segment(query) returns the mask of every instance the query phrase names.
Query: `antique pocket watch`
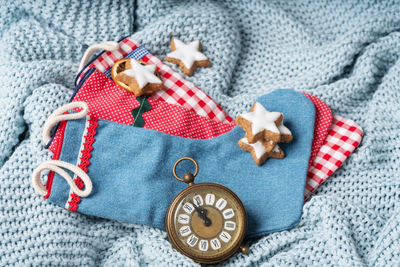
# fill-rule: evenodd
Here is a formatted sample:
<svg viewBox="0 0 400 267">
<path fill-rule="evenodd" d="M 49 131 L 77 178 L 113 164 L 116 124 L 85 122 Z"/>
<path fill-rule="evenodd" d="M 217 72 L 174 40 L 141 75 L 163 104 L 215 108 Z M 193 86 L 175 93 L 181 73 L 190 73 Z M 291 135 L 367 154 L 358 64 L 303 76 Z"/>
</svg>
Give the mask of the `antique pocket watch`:
<svg viewBox="0 0 400 267">
<path fill-rule="evenodd" d="M 202 183 L 194 184 L 194 178 L 198 172 L 198 164 L 193 158 L 187 157 L 183 157 L 176 162 L 173 168 L 174 177 L 178 180 L 187 183 L 188 187 L 179 193 L 172 202 L 167 212 L 165 221 L 167 234 L 170 241 L 175 248 L 183 254 L 191 258 L 197 262 L 210 264 L 222 261 L 230 257 L 239 250 L 243 253 L 248 253 L 248 246 L 241 246 L 247 229 L 247 217 L 245 209 L 241 201 L 236 194 L 229 189 L 219 184 L 213 183 Z M 183 178 L 178 177 L 176 173 L 176 166 L 183 160 L 191 160 L 195 165 L 196 169 L 194 174 L 190 173 L 185 174 Z"/>
</svg>

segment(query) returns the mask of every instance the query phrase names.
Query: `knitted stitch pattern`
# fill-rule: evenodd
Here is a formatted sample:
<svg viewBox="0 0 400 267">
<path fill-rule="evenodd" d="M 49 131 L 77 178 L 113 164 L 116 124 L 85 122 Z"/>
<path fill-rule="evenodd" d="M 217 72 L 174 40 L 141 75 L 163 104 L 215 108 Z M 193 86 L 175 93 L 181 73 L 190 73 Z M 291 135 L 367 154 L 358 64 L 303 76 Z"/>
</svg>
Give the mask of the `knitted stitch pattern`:
<svg viewBox="0 0 400 267">
<path fill-rule="evenodd" d="M 37 164 L 51 158 L 51 153 L 45 149 L 40 139 L 45 119 L 58 107 L 67 102 L 73 91 L 73 83 L 80 58 L 88 45 L 107 40 L 117 40 L 129 34 L 162 59 L 169 50 L 169 41 L 173 36 L 186 42 L 196 39 L 202 40 L 203 50 L 213 64 L 208 68 L 200 68 L 189 79 L 206 92 L 233 117 L 249 109 L 255 98 L 278 88 L 290 88 L 315 95 L 327 103 L 335 114 L 353 119 L 364 129 L 364 138 L 362 144 L 333 176 L 319 188 L 305 204 L 301 221 L 294 229 L 271 234 L 257 240 L 250 241 L 250 255 L 237 254 L 222 264 L 234 266 L 328 266 L 394 266 L 400 263 L 400 5 L 397 1 L 255 1 L 180 1 L 164 0 L 136 1 L 121 0 L 91 1 L 57 0 L 27 1 L 3 1 L 0 8 L 0 266 L 48 265 L 85 266 L 101 265 L 108 266 L 165 266 L 172 265 L 193 266 L 197 264 L 174 250 L 166 238 L 165 232 L 140 225 L 129 224 L 82 215 L 54 206 L 35 193 L 30 183 L 30 175 Z M 179 73 L 181 68 L 170 64 Z"/>
</svg>

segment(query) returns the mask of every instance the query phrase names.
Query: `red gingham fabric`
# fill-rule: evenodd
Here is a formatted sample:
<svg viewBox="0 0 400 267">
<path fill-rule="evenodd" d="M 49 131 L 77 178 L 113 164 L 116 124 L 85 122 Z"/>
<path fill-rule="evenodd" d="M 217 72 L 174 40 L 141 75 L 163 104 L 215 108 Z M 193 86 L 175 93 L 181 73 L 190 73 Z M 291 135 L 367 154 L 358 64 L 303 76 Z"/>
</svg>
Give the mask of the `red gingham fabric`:
<svg viewBox="0 0 400 267">
<path fill-rule="evenodd" d="M 100 71 L 100 72 L 104 72 L 111 67 L 114 63 L 120 59 L 124 58 L 126 56 L 133 50 L 140 46 L 141 45 L 134 40 L 128 37 L 119 42 L 119 45 L 120 49 L 115 51 L 107 51 L 103 53 L 91 63 L 86 67 L 84 69 L 80 74 L 80 78 L 76 81 L 78 83 L 80 79 L 88 69 L 94 68 Z"/>
<path fill-rule="evenodd" d="M 168 110 L 174 104 L 177 110 L 180 106 L 193 111 L 201 116 L 206 117 L 218 122 L 230 122 L 226 125 L 235 125 L 229 123 L 234 121 L 207 95 L 191 83 L 187 81 L 179 74 L 175 72 L 156 57 L 150 54 L 148 54 L 141 59 L 148 63 L 157 65 L 157 69 L 162 77 L 165 89 L 152 96 L 149 100 L 150 104 L 155 107 L 156 100 L 162 100 L 167 102 L 159 105 L 158 113 L 153 116 L 148 112 L 143 114 L 147 126 L 165 132 L 170 131 L 170 134 L 196 138 L 196 133 L 191 132 L 187 132 L 178 126 L 176 131 L 171 131 L 175 127 L 170 124 L 157 124 L 157 116 L 164 116 L 169 121 L 173 121 L 167 116 L 171 114 Z M 327 105 L 317 98 L 306 94 L 315 105 L 316 109 L 316 117 L 313 144 L 309 163 L 313 162 L 309 168 L 305 193 L 305 199 L 325 180 L 337 169 L 330 168 L 330 160 L 322 164 L 320 159 L 333 158 L 330 154 L 332 152 L 331 147 L 336 147 L 341 145 L 335 143 L 341 139 L 333 139 L 330 144 L 325 144 L 321 147 L 326 135 L 332 115 Z M 102 72 L 106 71 L 118 60 L 126 56 L 141 45 L 132 39 L 127 38 L 120 42 L 120 51 L 106 52 L 101 55 L 94 61 L 81 73 L 80 78 L 90 68 L 95 68 Z M 125 115 L 121 117 L 120 114 L 115 114 L 116 108 L 113 113 L 98 115 L 101 119 L 103 115 L 108 119 L 121 122 L 127 124 L 132 124 L 132 119 L 125 110 Z M 220 134 L 209 129 L 204 132 L 207 139 Z M 178 119 L 178 125 L 185 121 L 190 121 L 192 120 L 184 115 Z M 60 141 L 60 135 L 56 135 L 50 149 L 55 147 L 52 145 Z M 230 130 L 230 126 L 219 128 L 221 134 Z M 112 108 L 110 105 L 104 105 L 103 110 Z M 343 162 L 351 152 L 342 155 L 348 155 L 340 161 Z M 75 97 L 74 101 L 86 99 L 84 97 L 81 99 Z M 203 127 L 201 122 L 196 122 L 196 125 Z M 105 100 L 111 96 L 102 95 Z M 173 104 L 167 107 L 164 104 Z M 356 128 L 361 131 L 358 125 Z M 137 107 L 131 105 L 130 108 Z M 326 163 L 328 167 L 324 166 Z M 321 174 L 326 171 L 324 175 Z"/>
<path fill-rule="evenodd" d="M 178 73 L 172 70 L 169 66 L 165 64 L 158 58 L 150 54 L 148 54 L 141 59 L 147 63 L 157 65 L 157 70 L 161 75 L 165 89 L 157 92 L 151 96 L 154 99 L 161 99 L 171 104 L 180 105 L 188 109 L 192 109 L 199 115 L 221 122 L 228 123 L 232 123 L 233 119 L 226 114 L 219 105 L 214 102 L 211 98 L 192 83 L 186 80 Z"/>
<path fill-rule="evenodd" d="M 361 127 L 357 125 L 354 121 L 335 115 L 333 118 L 329 132 L 321 148 L 308 171 L 305 190 L 305 199 L 307 199 L 311 194 L 321 183 L 329 178 L 342 164 L 351 153 L 357 148 L 361 141 L 363 133 Z"/>
<path fill-rule="evenodd" d="M 187 109 L 192 110 L 199 115 L 219 122 L 228 123 L 232 123 L 233 119 L 223 111 L 223 109 L 206 94 L 192 83 L 186 80 L 178 73 L 173 70 L 152 54 L 149 53 L 140 59 L 149 64 L 156 64 L 157 70 L 160 74 L 164 85 L 164 89 L 150 96 L 155 100 L 162 100 L 168 103 L 181 106 Z M 104 72 L 110 68 L 118 60 L 126 56 L 141 45 L 138 42 L 128 37 L 119 43 L 120 45 L 120 49 L 112 52 L 109 51 L 102 54 L 80 73 L 80 79 L 88 69 L 95 68 L 102 72 Z"/>
<path fill-rule="evenodd" d="M 322 101 L 318 98 L 306 93 L 302 93 L 305 95 L 312 101 L 315 106 L 316 113 L 315 116 L 315 120 L 314 135 L 312 145 L 311 153 L 309 161 L 309 168 L 317 155 L 327 135 L 332 122 L 332 113 L 329 107 Z"/>
<path fill-rule="evenodd" d="M 188 138 L 197 139 L 207 139 L 215 137 L 230 131 L 236 125 L 233 123 L 223 123 L 200 116 L 194 112 L 177 105 L 173 105 L 161 100 L 156 100 L 148 98 L 151 107 L 150 111 L 143 113 L 143 117 L 145 124 L 143 128 L 152 129 L 172 135 Z M 85 82 L 72 101 L 83 101 L 87 103 L 89 107 L 89 115 L 99 118 L 129 125 L 133 124 L 133 118 L 131 111 L 141 105 L 136 99 L 135 95 L 123 89 L 99 71 L 95 71 Z M 49 148 L 53 151 L 60 140 L 60 133 L 57 133 Z"/>
</svg>

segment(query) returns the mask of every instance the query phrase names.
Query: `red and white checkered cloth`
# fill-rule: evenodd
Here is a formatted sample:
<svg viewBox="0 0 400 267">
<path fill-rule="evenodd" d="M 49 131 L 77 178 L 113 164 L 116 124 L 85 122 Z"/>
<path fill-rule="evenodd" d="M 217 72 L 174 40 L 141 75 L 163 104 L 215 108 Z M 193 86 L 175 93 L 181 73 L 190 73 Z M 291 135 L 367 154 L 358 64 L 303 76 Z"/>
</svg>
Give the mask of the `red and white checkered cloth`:
<svg viewBox="0 0 400 267">
<path fill-rule="evenodd" d="M 324 143 L 321 148 L 308 171 L 305 190 L 305 198 L 306 200 L 319 185 L 330 177 L 342 164 L 361 142 L 363 133 L 361 127 L 357 125 L 354 121 L 338 116 L 334 115 L 330 129 Z"/>
<path fill-rule="evenodd" d="M 162 78 L 164 89 L 152 95 L 151 98 L 155 100 L 163 100 L 170 104 L 179 105 L 187 109 L 192 110 L 201 116 L 223 123 L 232 123 L 233 119 L 223 111 L 223 109 L 206 94 L 193 84 L 185 79 L 178 73 L 173 70 L 159 59 L 145 50 L 138 42 L 128 37 L 119 42 L 120 49 L 116 51 L 108 51 L 103 53 L 83 70 L 79 76 L 81 79 L 88 69 L 95 68 L 104 73 L 111 68 L 116 61 L 122 58 L 126 57 L 136 49 L 146 52 L 134 54 L 136 58 L 150 64 L 156 64 L 157 70 L 160 74 Z M 79 82 L 80 78 L 76 81 Z"/>
<path fill-rule="evenodd" d="M 110 51 L 105 51 L 100 55 L 80 72 L 79 76 L 76 82 L 77 85 L 88 69 L 94 68 L 100 71 L 100 72 L 104 72 L 111 67 L 112 67 L 115 62 L 127 56 L 131 52 L 141 45 L 129 37 L 119 42 L 120 50 Z"/>
<path fill-rule="evenodd" d="M 142 60 L 150 64 L 156 64 L 158 71 L 162 77 L 165 89 L 150 97 L 155 100 L 162 100 L 170 104 L 177 105 L 194 111 L 199 115 L 213 120 L 217 122 L 228 123 L 234 122 L 222 109 L 217 103 L 213 101 L 210 97 L 165 64 L 160 59 L 149 53 L 136 41 L 129 37 L 120 41 L 120 50 L 104 52 L 85 68 L 80 75 L 81 79 L 89 68 L 95 68 L 104 73 L 108 71 L 117 60 L 128 56 L 137 50 L 139 51 L 135 57 L 139 57 Z M 313 102 L 316 108 L 316 116 L 314 136 L 311 155 L 310 162 L 305 191 L 305 198 L 308 198 L 313 191 L 324 181 L 330 177 L 333 173 L 359 144 L 362 137 L 362 131 L 360 127 L 352 121 L 335 115 L 329 134 L 328 130 L 332 116 L 328 106 L 316 97 L 306 94 Z"/>
<path fill-rule="evenodd" d="M 226 123 L 232 123 L 233 119 L 226 114 L 219 105 L 215 102 L 206 94 L 198 88 L 192 83 L 186 80 L 178 73 L 172 70 L 169 66 L 165 64 L 158 58 L 150 54 L 148 54 L 141 59 L 147 63 L 156 64 L 157 66 L 157 70 L 161 75 L 165 89 L 157 92 L 151 97 L 154 99 L 161 99 L 171 104 L 181 105 L 185 108 L 194 110 L 198 114 L 216 121 Z"/>
</svg>

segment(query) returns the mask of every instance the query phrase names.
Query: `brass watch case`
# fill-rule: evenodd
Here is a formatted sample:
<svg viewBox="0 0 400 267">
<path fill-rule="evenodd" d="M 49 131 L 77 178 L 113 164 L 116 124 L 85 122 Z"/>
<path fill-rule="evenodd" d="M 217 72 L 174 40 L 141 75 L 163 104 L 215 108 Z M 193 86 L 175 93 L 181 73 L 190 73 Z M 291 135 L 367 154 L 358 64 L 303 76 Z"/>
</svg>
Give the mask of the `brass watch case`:
<svg viewBox="0 0 400 267">
<path fill-rule="evenodd" d="M 215 183 L 202 183 L 194 184 L 192 183 L 177 195 L 171 204 L 166 215 L 165 222 L 167 234 L 171 243 L 178 251 L 197 262 L 205 264 L 211 264 L 220 262 L 230 257 L 241 249 L 243 240 L 245 236 L 247 228 L 247 216 L 245 208 L 243 204 L 236 194 L 226 187 Z M 228 195 L 238 203 L 238 209 L 241 215 L 241 219 L 243 220 L 242 226 L 239 230 L 238 237 L 235 242 L 231 244 L 229 248 L 214 255 L 210 256 L 204 255 L 201 257 L 194 255 L 189 248 L 182 244 L 175 230 L 174 215 L 180 202 L 189 194 L 205 188 L 223 192 L 224 195 Z"/>
</svg>

